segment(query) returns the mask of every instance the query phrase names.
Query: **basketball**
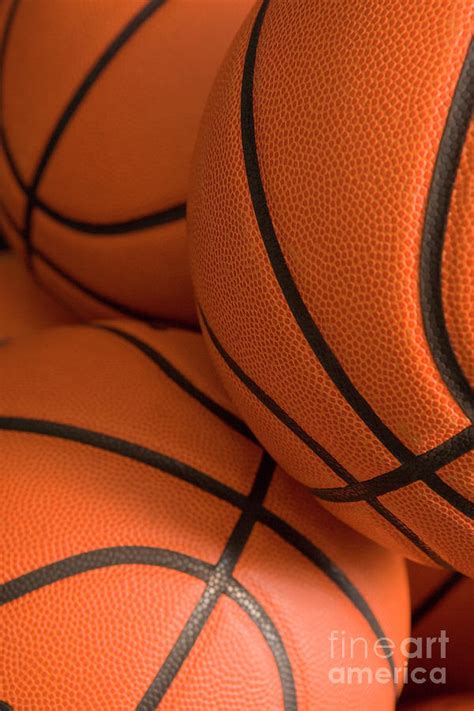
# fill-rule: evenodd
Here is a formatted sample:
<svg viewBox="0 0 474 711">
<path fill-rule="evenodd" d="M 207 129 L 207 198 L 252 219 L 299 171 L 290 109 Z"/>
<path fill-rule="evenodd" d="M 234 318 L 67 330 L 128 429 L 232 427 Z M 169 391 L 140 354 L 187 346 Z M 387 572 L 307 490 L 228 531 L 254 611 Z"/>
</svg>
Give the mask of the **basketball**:
<svg viewBox="0 0 474 711">
<path fill-rule="evenodd" d="M 49 295 L 41 290 L 34 282 L 25 267 L 16 255 L 5 251 L 0 251 L 0 347 L 11 339 L 30 334 L 39 329 L 68 323 L 72 323 L 76 320 L 73 314 L 60 304 L 56 303 Z"/>
<path fill-rule="evenodd" d="M 468 692 L 473 690 L 472 673 L 474 657 L 471 641 L 474 622 L 474 581 L 460 574 L 409 563 L 408 568 L 412 609 L 412 627 L 411 636 L 417 640 L 435 639 L 435 643 L 430 650 L 423 649 L 421 644 L 415 644 L 413 650 L 416 655 L 409 662 L 409 668 L 422 667 L 429 671 L 427 683 L 421 683 L 417 677 L 411 678 L 404 691 L 403 699 L 423 699 L 435 693 L 449 693 Z M 447 640 L 444 650 L 438 642 L 441 634 Z M 429 679 L 429 673 L 435 670 L 433 679 Z"/>
<path fill-rule="evenodd" d="M 10 242 L 22 253 L 38 280 L 85 319 L 123 315 L 190 323 L 196 319 L 186 249 L 186 205 L 189 168 L 198 125 L 207 94 L 229 43 L 252 5 L 253 0 L 89 0 L 85 1 L 41 0 L 26 2 L 4 0 L 0 13 L 3 30 L 0 73 L 1 110 L 0 115 L 0 210 Z"/>
<path fill-rule="evenodd" d="M 472 124 L 474 89 L 473 3 L 469 0 L 402 2 L 266 0 L 259 2 L 237 36 L 213 87 L 198 140 L 189 206 L 192 272 L 206 341 L 229 395 L 253 432 L 283 468 L 306 484 L 327 509 L 358 531 L 420 563 L 453 568 L 473 577 L 474 518 L 474 128 Z"/>
<path fill-rule="evenodd" d="M 322 509 L 302 486 L 282 472 L 256 442 L 216 383 L 201 335 L 176 329 L 155 330 L 143 323 L 120 321 L 94 326 L 60 327 L 7 345 L 0 352 L 0 365 L 5 382 L 0 394 L 2 515 L 0 519 L 0 626 L 2 633 L 0 700 L 15 711 L 31 709 L 208 709 L 364 709 L 376 711 L 391 710 L 401 686 L 395 671 L 404 665 L 400 641 L 408 635 L 409 603 L 404 561 L 357 534 Z M 375 682 L 329 683 L 332 668 L 364 668 L 377 674 Z M 349 657 L 349 640 L 356 640 Z"/>
</svg>

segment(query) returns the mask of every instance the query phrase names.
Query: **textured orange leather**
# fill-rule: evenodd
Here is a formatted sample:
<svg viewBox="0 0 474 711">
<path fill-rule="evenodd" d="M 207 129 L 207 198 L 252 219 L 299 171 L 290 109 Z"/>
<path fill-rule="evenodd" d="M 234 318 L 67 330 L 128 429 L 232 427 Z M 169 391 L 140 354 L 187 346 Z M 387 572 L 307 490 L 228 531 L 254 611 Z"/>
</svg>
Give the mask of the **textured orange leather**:
<svg viewBox="0 0 474 711">
<path fill-rule="evenodd" d="M 331 684 L 327 675 L 332 666 L 351 665 L 390 670 L 386 657 L 372 646 L 378 636 L 387 635 L 395 642 L 394 665 L 401 666 L 400 640 L 408 634 L 409 602 L 404 561 L 357 534 L 322 509 L 301 485 L 276 468 L 232 410 L 217 381 L 200 335 L 173 329 L 159 331 L 127 320 L 97 328 L 90 326 L 64 327 L 7 345 L 1 351 L 0 427 L 2 506 L 0 521 L 1 605 L 0 699 L 17 711 L 45 709 L 183 709 L 256 709 L 394 709 L 395 691 L 389 673 L 384 683 Z M 352 658 L 342 660 L 339 646 L 331 659 L 329 636 L 332 630 L 368 640 L 367 659 L 359 641 Z"/>
<path fill-rule="evenodd" d="M 284 468 L 316 491 L 330 511 L 362 532 L 418 561 L 453 566 L 474 576 L 473 392 L 469 382 L 474 355 L 472 344 L 472 172 L 469 130 L 474 87 L 473 8 L 471 0 L 404 2 L 397 0 L 319 2 L 267 0 L 259 3 L 237 37 L 217 79 L 206 110 L 196 152 L 189 211 L 192 271 L 210 348 L 228 390 L 249 426 Z M 449 216 L 441 286 L 437 277 L 447 211 Z M 448 336 L 444 328 L 440 291 L 446 303 Z M 451 181 L 455 183 L 451 213 L 449 200 Z"/>
<path fill-rule="evenodd" d="M 443 266 L 443 297 L 447 326 L 454 350 L 470 383 L 474 388 L 474 125 L 472 123 L 465 143 L 453 191 L 452 202 L 446 233 Z"/>
<path fill-rule="evenodd" d="M 474 651 L 472 645 L 472 631 L 474 627 L 474 581 L 461 575 L 422 566 L 409 561 L 408 566 L 412 611 L 412 637 L 421 639 L 425 641 L 429 638 L 438 639 L 443 629 L 449 640 L 446 645 L 446 654 L 443 658 L 440 645 L 436 642 L 432 647 L 428 657 L 426 645 L 421 648 L 421 656 L 410 660 L 408 668 L 422 667 L 428 670 L 439 668 L 446 668 L 446 681 L 441 685 L 433 684 L 429 679 L 423 684 L 415 683 L 410 679 L 403 692 L 403 700 L 421 699 L 440 693 L 452 693 L 474 691 L 472 672 L 474 661 Z"/>
<path fill-rule="evenodd" d="M 41 279 L 60 293 L 83 317 L 115 315 L 120 312 L 147 318 L 160 317 L 189 322 L 196 319 L 186 251 L 184 214 L 190 161 L 200 116 L 215 73 L 231 40 L 254 0 L 93 0 L 89 2 L 65 2 L 61 0 L 3 1 L 0 18 L 4 30 L 1 90 L 3 147 L 0 151 L 0 200 L 27 244 L 29 260 Z"/>
<path fill-rule="evenodd" d="M 474 693 L 467 693 L 465 694 L 441 695 L 438 697 L 432 698 L 427 701 L 416 704 L 411 704 L 407 706 L 402 705 L 401 709 L 406 709 L 406 711 L 471 711 L 474 707 Z"/>
<path fill-rule="evenodd" d="M 66 308 L 56 302 L 46 293 L 35 284 L 25 267 L 15 254 L 7 252 L 0 252 L 0 344 L 10 339 L 25 335 L 42 328 L 74 322 L 75 318 Z"/>
</svg>

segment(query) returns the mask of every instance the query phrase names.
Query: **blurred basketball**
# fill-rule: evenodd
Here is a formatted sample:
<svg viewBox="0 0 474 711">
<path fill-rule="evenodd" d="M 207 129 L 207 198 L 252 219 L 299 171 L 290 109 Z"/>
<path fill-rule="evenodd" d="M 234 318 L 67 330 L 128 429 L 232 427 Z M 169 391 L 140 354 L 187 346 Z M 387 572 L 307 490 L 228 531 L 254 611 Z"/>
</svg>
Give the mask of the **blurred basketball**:
<svg viewBox="0 0 474 711">
<path fill-rule="evenodd" d="M 74 315 L 36 285 L 24 265 L 15 254 L 5 251 L 0 251 L 0 345 L 13 338 L 29 334 L 41 328 L 75 322 Z"/>
<path fill-rule="evenodd" d="M 409 662 L 409 668 L 422 667 L 428 671 L 428 680 L 425 684 L 410 677 L 403 694 L 403 700 L 423 699 L 436 693 L 474 692 L 472 673 L 474 662 L 474 652 L 472 648 L 472 630 L 474 626 L 474 581 L 460 574 L 421 566 L 415 563 L 408 563 L 408 569 L 412 609 L 412 637 L 421 640 L 434 639 L 434 643 L 428 651 L 426 645 L 414 646 L 412 650 L 414 655 Z M 429 672 L 434 669 L 441 670 L 435 672 L 435 683 L 429 680 Z M 440 636 L 447 641 L 444 648 L 439 644 Z"/>
<path fill-rule="evenodd" d="M 474 131 L 472 124 L 474 89 L 473 3 L 469 0 L 394 2 L 267 0 L 259 2 L 239 34 L 216 81 L 203 122 L 197 150 L 189 212 L 193 277 L 209 346 L 226 387 L 247 423 L 280 464 L 312 489 L 330 511 L 361 532 L 419 562 L 448 566 L 474 576 L 474 450 Z"/>
<path fill-rule="evenodd" d="M 213 79 L 229 43 L 252 5 L 252 0 L 110 0 L 92 1 L 36 0 L 32 2 L 4 1 L 0 10 L 3 29 L 1 53 L 1 101 L 0 202 L 10 242 L 23 252 L 39 279 L 85 318 L 128 314 L 145 319 L 162 318 L 190 323 L 195 316 L 186 250 L 185 208 L 190 160 L 200 116 Z"/>
<path fill-rule="evenodd" d="M 120 322 L 99 327 L 81 326 L 57 329 L 6 346 L 0 353 L 0 366 L 6 386 L 0 392 L 0 425 L 2 508 L 0 527 L 2 657 L 0 663 L 0 699 L 15 709 L 194 709 L 306 709 L 363 708 L 372 711 L 392 710 L 401 683 L 395 674 L 403 664 L 400 641 L 408 634 L 409 603 L 404 561 L 347 528 L 319 506 L 303 487 L 278 469 L 230 407 L 216 382 L 200 335 L 173 329 L 158 331 L 139 323 Z M 355 666 L 356 678 L 345 683 L 341 676 Z"/>
</svg>

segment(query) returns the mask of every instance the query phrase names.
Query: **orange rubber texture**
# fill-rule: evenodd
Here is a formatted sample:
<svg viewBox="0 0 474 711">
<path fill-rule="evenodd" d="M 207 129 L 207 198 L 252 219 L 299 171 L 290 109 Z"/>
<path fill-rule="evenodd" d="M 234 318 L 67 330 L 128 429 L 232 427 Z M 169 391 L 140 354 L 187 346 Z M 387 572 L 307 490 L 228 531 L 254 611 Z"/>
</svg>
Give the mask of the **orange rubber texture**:
<svg viewBox="0 0 474 711">
<path fill-rule="evenodd" d="M 93 301 L 93 316 L 135 315 L 145 319 L 162 318 L 189 323 L 196 319 L 186 248 L 185 206 L 191 156 L 204 103 L 223 55 L 252 4 L 252 0 L 146 0 L 71 2 L 40 0 L 32 2 L 4 1 L 0 17 L 3 30 L 1 80 L 3 142 L 0 151 L 0 210 L 8 208 L 27 246 L 29 263 L 41 278 L 85 318 L 90 317 L 91 307 L 83 308 L 83 294 Z M 41 267 L 46 264 L 54 265 L 55 279 Z"/>
<path fill-rule="evenodd" d="M 472 132 L 468 129 L 474 86 L 473 8 L 471 0 L 423 1 L 414 4 L 397 0 L 318 2 L 266 0 L 257 4 L 232 46 L 208 102 L 197 146 L 188 215 L 193 277 L 209 347 L 231 398 L 257 437 L 287 471 L 315 490 L 327 508 L 359 531 L 417 561 L 455 568 L 474 576 L 474 471 L 472 467 L 474 400 L 471 384 L 473 363 L 472 312 Z M 441 284 L 436 277 L 442 253 Z M 452 195 L 444 186 L 453 178 Z"/>
<path fill-rule="evenodd" d="M 2 508 L 0 520 L 0 627 L 1 631 L 0 698 L 18 711 L 50 709 L 174 709 L 271 709 L 358 708 L 381 711 L 393 709 L 396 695 L 387 659 L 373 653 L 374 639 L 385 634 L 395 641 L 394 665 L 403 665 L 398 646 L 409 630 L 409 597 L 404 561 L 357 534 L 319 507 L 313 496 L 274 465 L 235 414 L 215 378 L 201 335 L 175 329 L 157 330 L 130 320 L 100 326 L 61 327 L 6 346 L 0 351 L 0 368 L 6 384 L 0 392 L 0 425 Z M 333 629 L 368 641 L 368 658 L 357 644 L 351 664 L 386 670 L 389 683 L 330 684 L 328 669 L 346 663 L 337 645 L 332 659 L 328 637 Z"/>
<path fill-rule="evenodd" d="M 0 252 L 0 345 L 11 339 L 26 335 L 43 328 L 75 322 L 75 318 L 62 304 L 58 304 L 34 282 L 25 267 L 16 255 L 10 252 Z"/>
</svg>

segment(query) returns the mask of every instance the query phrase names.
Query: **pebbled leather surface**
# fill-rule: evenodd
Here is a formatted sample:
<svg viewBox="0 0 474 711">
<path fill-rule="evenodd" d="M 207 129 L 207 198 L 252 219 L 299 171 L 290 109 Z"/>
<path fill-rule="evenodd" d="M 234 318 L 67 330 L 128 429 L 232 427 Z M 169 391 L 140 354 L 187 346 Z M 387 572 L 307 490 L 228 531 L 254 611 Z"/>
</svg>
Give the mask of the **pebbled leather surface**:
<svg viewBox="0 0 474 711">
<path fill-rule="evenodd" d="M 196 153 L 189 214 L 193 279 L 202 311 L 221 347 L 264 394 L 255 395 L 223 358 L 210 337 L 207 342 L 228 391 L 251 428 L 283 467 L 305 484 L 322 488 L 344 486 L 341 476 L 306 443 L 316 442 L 359 482 L 396 469 L 400 463 L 448 441 L 472 423 L 454 399 L 440 373 L 426 338 L 420 301 L 420 254 L 427 200 L 440 143 L 473 31 L 472 3 L 465 0 L 407 2 L 315 2 L 272 0 L 258 6 L 238 37 L 220 73 L 207 106 Z M 472 575 L 473 521 L 424 484 L 416 483 L 381 498 L 382 505 L 401 522 L 397 529 L 368 503 L 329 504 L 331 511 L 365 534 L 422 562 L 440 558 Z M 462 248 L 469 235 L 454 231 L 452 224 L 450 253 L 460 253 L 456 260 L 446 257 L 443 281 L 457 321 L 469 319 L 469 251 Z M 438 472 L 458 494 L 462 491 L 470 510 L 474 501 L 472 475 L 461 457 Z M 259 7 L 266 10 L 258 37 L 251 88 L 247 83 L 250 49 Z M 455 346 L 469 361 L 470 337 L 451 322 Z M 458 223 L 467 208 L 458 185 L 454 199 Z M 318 336 L 338 364 L 329 374 Z M 276 239 L 270 241 L 268 223 L 262 228 L 265 201 Z M 459 179 L 467 185 L 470 163 L 465 155 Z M 249 167 L 249 146 L 254 138 L 257 163 Z M 429 554 L 411 540 L 416 536 L 433 550 Z M 275 264 L 287 266 L 283 277 L 276 272 Z M 255 193 L 256 172 L 261 180 L 261 192 Z M 408 540 L 403 523 L 415 534 Z M 274 411 L 279 408 L 293 429 Z M 253 125 L 247 118 L 251 101 Z"/>
<path fill-rule="evenodd" d="M 397 642 L 408 634 L 409 602 L 404 562 L 346 527 L 327 513 L 303 487 L 277 468 L 272 475 L 261 448 L 210 410 L 208 401 L 232 414 L 232 408 L 215 377 L 200 335 L 173 329 L 155 330 L 143 324 L 125 321 L 107 324 L 123 334 L 84 326 L 66 327 L 19 341 L 1 350 L 0 443 L 2 454 L 2 514 L 0 521 L 0 627 L 2 631 L 0 697 L 16 711 L 50 709 L 151 709 L 157 706 L 156 696 L 143 701 L 157 674 L 165 685 L 159 708 L 170 709 L 348 709 L 393 710 L 395 698 L 392 684 L 337 685 L 328 683 L 328 670 L 337 663 L 339 652 L 331 659 L 328 637 L 332 628 L 373 641 L 376 633 L 342 587 L 345 575 L 365 599 L 384 633 Z M 59 437 L 45 420 L 95 433 L 94 444 Z M 382 667 L 388 663 L 370 651 L 366 660 L 358 650 L 354 663 Z M 203 622 L 199 615 L 222 583 L 224 592 Z M 158 453 L 181 461 L 172 475 L 156 458 Z M 57 580 L 33 571 L 56 562 Z M 192 639 L 187 656 L 176 663 L 176 649 Z M 188 555 L 195 561 L 187 572 L 173 568 Z M 297 702 L 284 705 L 284 692 L 293 684 Z M 201 572 L 221 569 L 207 589 Z M 30 577 L 24 589 L 21 576 L 33 572 L 36 590 Z M 111 438 L 120 439 L 119 451 L 111 451 Z M 31 418 L 21 432 L 19 418 Z M 241 533 L 229 542 L 236 525 Z M 170 654 L 174 662 L 162 672 Z M 177 371 L 187 387 L 178 384 Z M 403 663 L 398 651 L 394 663 Z M 250 494 L 254 508 L 246 506 Z"/>
</svg>

